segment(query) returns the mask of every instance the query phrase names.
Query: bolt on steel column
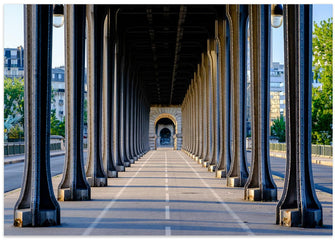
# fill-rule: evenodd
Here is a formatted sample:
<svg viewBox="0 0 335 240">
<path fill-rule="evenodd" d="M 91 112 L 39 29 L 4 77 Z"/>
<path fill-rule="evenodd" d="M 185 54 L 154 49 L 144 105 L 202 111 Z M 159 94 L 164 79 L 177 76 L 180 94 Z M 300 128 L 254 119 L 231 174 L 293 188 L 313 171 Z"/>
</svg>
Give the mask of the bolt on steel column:
<svg viewBox="0 0 335 240">
<path fill-rule="evenodd" d="M 248 173 L 246 165 L 245 146 L 245 121 L 244 117 L 245 99 L 244 100 L 245 92 L 245 60 L 244 62 L 245 54 L 245 26 L 247 18 L 247 10 L 245 6 L 241 5 L 227 5 L 227 15 L 230 26 L 230 36 L 231 58 L 232 62 L 231 67 L 232 90 L 233 98 L 233 119 L 234 117 L 233 126 L 233 156 L 230 169 L 227 175 L 227 186 L 234 187 L 240 187 L 244 186 L 248 177 Z"/>
<path fill-rule="evenodd" d="M 286 135 L 287 157 L 285 180 L 283 193 L 276 210 L 276 223 L 285 226 L 311 227 L 322 226 L 323 222 L 322 217 L 322 207 L 316 195 L 313 178 L 311 159 L 311 106 L 312 74 L 312 5 L 284 5 L 284 33 L 285 65 L 285 88 L 286 118 Z"/>
<path fill-rule="evenodd" d="M 84 78 L 85 56 L 85 37 L 86 15 L 86 5 L 64 5 L 65 25 L 65 67 L 66 117 L 65 126 L 66 134 L 66 146 L 65 161 L 63 175 L 61 182 L 58 187 L 58 200 L 62 201 L 75 200 L 91 200 L 91 194 L 90 187 L 86 179 L 83 155 L 83 115 L 84 93 Z"/>
<path fill-rule="evenodd" d="M 26 227 L 30 226 L 35 227 L 56 225 L 60 224 L 60 207 L 54 195 L 51 178 L 50 165 L 50 119 L 51 97 L 51 78 L 52 56 L 52 19 L 53 9 L 52 5 L 24 5 L 24 23 L 25 33 L 24 44 L 25 54 L 24 65 L 25 73 L 24 71 L 25 119 L 24 125 L 25 133 L 25 160 L 23 181 L 19 198 L 14 207 L 14 226 L 19 227 Z"/>
<path fill-rule="evenodd" d="M 277 201 L 277 188 L 272 178 L 270 165 L 269 146 L 269 116 L 270 104 L 269 100 L 270 80 L 270 51 L 271 53 L 270 5 L 249 5 L 250 33 L 250 46 L 251 92 L 252 128 L 252 157 L 250 174 L 244 189 L 244 199 L 254 201 Z"/>
</svg>

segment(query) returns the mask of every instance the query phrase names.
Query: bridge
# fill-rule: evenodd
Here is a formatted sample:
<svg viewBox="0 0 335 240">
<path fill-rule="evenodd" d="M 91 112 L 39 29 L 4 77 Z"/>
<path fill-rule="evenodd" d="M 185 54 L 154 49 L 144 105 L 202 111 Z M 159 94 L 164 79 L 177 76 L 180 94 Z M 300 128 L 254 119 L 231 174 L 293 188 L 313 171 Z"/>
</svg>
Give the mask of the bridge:
<svg viewBox="0 0 335 240">
<path fill-rule="evenodd" d="M 34 227 L 19 232 L 29 234 L 39 233 L 60 234 L 59 229 L 68 228 L 67 234 L 164 235 L 223 234 L 331 234 L 328 211 L 325 225 L 324 214 L 319 198 L 326 202 L 329 197 L 316 194 L 311 164 L 311 147 L 312 13 L 312 5 L 247 5 L 67 5 L 54 7 L 50 5 L 25 5 L 25 163 L 23 181 L 20 191 L 15 204 L 6 203 L 14 212 L 12 224 L 16 227 Z M 282 179 L 272 176 L 269 152 L 269 80 L 271 19 L 282 18 L 284 23 L 286 110 L 286 169 Z M 53 15 L 56 11 L 63 12 L 65 28 L 66 142 L 64 170 L 58 178 L 52 178 L 50 170 L 50 121 L 52 29 Z M 252 153 L 248 164 L 245 142 L 246 41 L 248 24 L 250 28 L 250 49 L 252 128 Z M 84 62 L 87 61 L 88 131 L 88 146 L 85 161 L 83 147 Z M 287 226 L 308 228 L 305 232 Z M 16 234 L 18 229 L 13 227 L 7 233 Z M 55 226 L 42 230 L 40 226 Z M 87 59 L 85 59 L 85 43 L 87 47 Z"/>
</svg>

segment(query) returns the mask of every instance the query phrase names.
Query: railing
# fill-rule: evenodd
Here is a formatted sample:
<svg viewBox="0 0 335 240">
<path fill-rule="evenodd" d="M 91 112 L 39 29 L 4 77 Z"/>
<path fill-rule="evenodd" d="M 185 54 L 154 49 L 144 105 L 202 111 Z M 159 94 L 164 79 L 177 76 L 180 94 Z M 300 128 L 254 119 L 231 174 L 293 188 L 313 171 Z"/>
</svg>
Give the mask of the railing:
<svg viewBox="0 0 335 240">
<path fill-rule="evenodd" d="M 323 156 L 332 157 L 333 155 L 333 147 L 330 145 L 312 145 L 312 155 L 317 156 Z M 270 143 L 270 150 L 277 151 L 286 151 L 286 143 Z"/>
<path fill-rule="evenodd" d="M 25 152 L 24 149 L 24 143 L 8 143 L 4 145 L 4 156 L 15 155 L 22 154 Z M 50 149 L 51 151 L 56 150 L 61 150 L 62 148 L 61 143 L 51 143 L 50 145 Z"/>
</svg>

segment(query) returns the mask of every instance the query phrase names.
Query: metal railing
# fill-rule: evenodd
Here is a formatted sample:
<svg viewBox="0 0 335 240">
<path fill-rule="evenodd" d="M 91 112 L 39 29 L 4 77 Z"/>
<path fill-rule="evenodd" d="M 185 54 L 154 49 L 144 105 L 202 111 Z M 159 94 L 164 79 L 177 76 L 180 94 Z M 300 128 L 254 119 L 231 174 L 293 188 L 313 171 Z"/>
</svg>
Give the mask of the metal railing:
<svg viewBox="0 0 335 240">
<path fill-rule="evenodd" d="M 24 143 L 8 143 L 4 145 L 4 156 L 15 155 L 22 154 L 25 152 L 24 149 Z M 51 151 L 56 150 L 62 150 L 61 143 L 51 143 L 50 145 L 50 149 Z"/>
<path fill-rule="evenodd" d="M 323 156 L 332 157 L 333 155 L 333 146 L 329 145 L 312 145 L 312 155 L 319 156 Z M 270 143 L 270 150 L 277 151 L 286 151 L 286 143 Z"/>
</svg>

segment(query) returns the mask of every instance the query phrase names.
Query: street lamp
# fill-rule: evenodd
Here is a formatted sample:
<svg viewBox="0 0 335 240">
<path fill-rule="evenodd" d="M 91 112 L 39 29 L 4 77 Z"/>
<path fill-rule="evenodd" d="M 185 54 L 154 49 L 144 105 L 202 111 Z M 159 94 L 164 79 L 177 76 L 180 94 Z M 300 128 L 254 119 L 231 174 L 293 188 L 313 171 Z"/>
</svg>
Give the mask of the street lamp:
<svg viewBox="0 0 335 240">
<path fill-rule="evenodd" d="M 278 28 L 282 25 L 283 17 L 283 6 L 280 4 L 272 4 L 271 7 L 271 23 L 272 27 L 277 28 Z"/>
<path fill-rule="evenodd" d="M 64 22 L 64 6 L 61 4 L 54 4 L 53 13 L 53 26 L 57 28 L 59 28 L 63 26 Z"/>
</svg>

